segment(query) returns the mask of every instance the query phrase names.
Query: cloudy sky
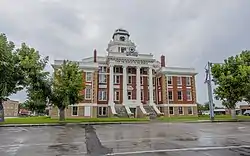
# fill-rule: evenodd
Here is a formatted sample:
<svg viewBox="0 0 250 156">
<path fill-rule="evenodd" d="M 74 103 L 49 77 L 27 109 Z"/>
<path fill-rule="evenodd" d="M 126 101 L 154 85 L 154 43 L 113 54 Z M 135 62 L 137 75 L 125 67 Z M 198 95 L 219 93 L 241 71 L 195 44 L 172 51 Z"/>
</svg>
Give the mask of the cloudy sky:
<svg viewBox="0 0 250 156">
<path fill-rule="evenodd" d="M 6 34 L 8 38 L 18 44 L 25 42 L 40 51 L 41 55 L 49 55 L 52 63 L 54 59 L 68 59 L 79 60 L 84 57 L 91 56 L 93 49 L 97 49 L 99 55 L 106 55 L 105 50 L 114 30 L 121 27 L 127 29 L 131 35 L 131 39 L 137 44 L 139 53 L 154 53 L 156 58 L 159 58 L 162 53 L 166 56 L 168 66 L 172 66 L 195 67 L 199 75 L 197 75 L 197 80 L 198 102 L 202 103 L 207 101 L 207 91 L 204 82 L 204 67 L 208 60 L 215 62 L 222 62 L 224 58 L 238 53 L 242 50 L 246 49 L 250 47 L 250 12 L 249 8 L 250 4 L 250 0 L 161 0 L 57 0 L 0 0 L 0 31 Z M 25 100 L 25 93 L 22 92 L 12 96 L 12 99 Z"/>
</svg>

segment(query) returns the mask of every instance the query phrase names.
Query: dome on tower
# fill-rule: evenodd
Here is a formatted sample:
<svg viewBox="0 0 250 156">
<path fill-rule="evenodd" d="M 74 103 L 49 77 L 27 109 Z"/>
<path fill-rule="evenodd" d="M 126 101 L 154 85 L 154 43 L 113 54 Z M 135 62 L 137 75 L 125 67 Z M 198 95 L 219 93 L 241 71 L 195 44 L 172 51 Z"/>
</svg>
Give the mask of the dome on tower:
<svg viewBox="0 0 250 156">
<path fill-rule="evenodd" d="M 112 38 L 114 39 L 114 36 L 117 35 L 124 35 L 129 37 L 130 35 L 128 31 L 124 29 L 120 28 L 118 29 L 116 29 L 114 33 Z"/>
</svg>

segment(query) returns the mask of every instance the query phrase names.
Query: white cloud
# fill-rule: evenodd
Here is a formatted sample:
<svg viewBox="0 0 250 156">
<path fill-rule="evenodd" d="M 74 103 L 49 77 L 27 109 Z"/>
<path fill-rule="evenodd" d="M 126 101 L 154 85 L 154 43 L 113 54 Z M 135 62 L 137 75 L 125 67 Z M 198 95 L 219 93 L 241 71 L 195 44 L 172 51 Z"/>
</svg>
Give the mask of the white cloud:
<svg viewBox="0 0 250 156">
<path fill-rule="evenodd" d="M 157 59 L 162 54 L 166 55 L 168 65 L 181 66 L 191 66 L 196 68 L 199 73 L 196 80 L 197 84 L 198 99 L 201 103 L 207 101 L 206 85 L 204 83 L 204 66 L 208 60 L 216 62 L 221 62 L 224 58 L 237 53 L 244 49 L 249 48 L 250 42 L 248 38 L 250 34 L 248 30 L 250 25 L 249 9 L 250 1 L 246 0 L 237 1 L 235 0 L 190 0 L 186 1 L 180 0 L 156 0 L 158 1 L 146 0 L 127 1 L 121 0 L 106 0 L 105 3 L 101 0 L 74 0 L 74 2 L 63 0 L 39 0 L 41 1 L 27 0 L 18 1 L 12 0 L 0 0 L 0 31 L 6 33 L 9 38 L 17 43 L 26 42 L 37 49 L 44 55 L 48 55 L 53 59 L 74 59 L 79 60 L 84 57 L 92 55 L 93 49 L 97 49 L 98 53 L 104 55 L 108 43 L 115 29 L 121 27 L 127 29 L 131 34 L 131 39 L 137 44 L 139 52 L 144 53 L 154 53 Z M 23 96 L 18 96 L 21 100 Z"/>
</svg>

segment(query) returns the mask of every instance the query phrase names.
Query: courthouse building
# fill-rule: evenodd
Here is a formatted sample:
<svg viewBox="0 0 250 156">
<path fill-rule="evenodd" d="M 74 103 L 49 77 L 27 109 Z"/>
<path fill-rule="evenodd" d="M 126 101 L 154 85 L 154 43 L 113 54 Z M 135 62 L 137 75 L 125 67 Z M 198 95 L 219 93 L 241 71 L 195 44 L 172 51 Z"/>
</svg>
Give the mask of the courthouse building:
<svg viewBox="0 0 250 156">
<path fill-rule="evenodd" d="M 165 56 L 162 55 L 159 62 L 155 59 L 153 54 L 144 54 L 136 50 L 136 44 L 130 40 L 130 36 L 129 32 L 123 29 L 116 29 L 108 45 L 106 56 L 99 56 L 95 50 L 92 57 L 85 58 L 79 61 L 79 65 L 83 72 L 83 81 L 86 87 L 82 92 L 84 95 L 84 100 L 79 103 L 69 106 L 65 111 L 66 117 L 76 117 L 80 118 L 85 117 L 110 117 L 114 116 L 121 117 L 169 116 L 190 115 L 197 115 L 196 92 L 195 77 L 196 73 L 194 68 L 189 68 L 171 67 L 165 64 Z M 58 108 L 53 107 L 50 113 L 52 117 L 58 117 Z M 55 69 L 63 63 L 63 60 L 55 60 L 53 66 Z"/>
</svg>

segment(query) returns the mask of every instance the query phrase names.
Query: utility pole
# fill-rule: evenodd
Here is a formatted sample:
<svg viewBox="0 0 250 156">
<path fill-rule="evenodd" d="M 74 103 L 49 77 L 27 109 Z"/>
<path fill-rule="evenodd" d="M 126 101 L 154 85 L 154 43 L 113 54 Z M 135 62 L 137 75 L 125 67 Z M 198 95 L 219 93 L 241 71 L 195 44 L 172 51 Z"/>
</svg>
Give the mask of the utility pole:
<svg viewBox="0 0 250 156">
<path fill-rule="evenodd" d="M 213 99 L 212 84 L 211 71 L 211 67 L 212 63 L 210 62 L 208 62 L 206 72 L 207 76 L 206 81 L 208 89 L 209 106 L 210 112 L 210 120 L 213 121 L 214 119 L 214 112 Z"/>
</svg>

